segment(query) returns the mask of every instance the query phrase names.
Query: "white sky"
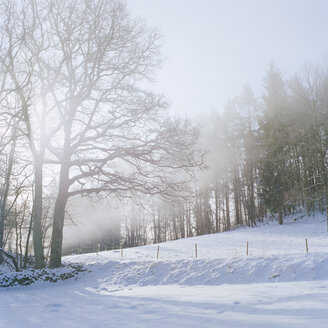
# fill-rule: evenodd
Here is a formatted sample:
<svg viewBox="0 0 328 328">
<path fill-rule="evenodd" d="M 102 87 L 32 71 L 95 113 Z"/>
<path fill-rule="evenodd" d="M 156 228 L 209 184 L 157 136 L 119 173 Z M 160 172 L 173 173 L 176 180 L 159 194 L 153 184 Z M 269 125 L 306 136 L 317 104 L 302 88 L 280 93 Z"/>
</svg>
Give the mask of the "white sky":
<svg viewBox="0 0 328 328">
<path fill-rule="evenodd" d="M 167 58 L 157 76 L 157 90 L 163 92 L 171 101 L 171 108 L 174 113 L 193 116 L 212 109 L 221 110 L 228 99 L 238 94 L 243 84 L 249 83 L 257 94 L 260 94 L 263 76 L 270 62 L 274 61 L 287 76 L 300 69 L 305 62 L 320 62 L 328 56 L 328 0 L 127 0 L 127 4 L 132 14 L 145 18 L 149 26 L 158 28 L 164 37 L 163 55 Z"/>
</svg>

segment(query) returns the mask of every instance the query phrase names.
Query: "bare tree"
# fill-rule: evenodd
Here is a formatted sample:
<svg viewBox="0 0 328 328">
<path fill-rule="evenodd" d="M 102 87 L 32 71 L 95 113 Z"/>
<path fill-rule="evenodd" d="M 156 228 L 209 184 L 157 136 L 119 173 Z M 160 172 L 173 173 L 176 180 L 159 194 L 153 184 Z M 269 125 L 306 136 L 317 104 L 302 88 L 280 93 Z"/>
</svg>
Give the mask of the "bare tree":
<svg viewBox="0 0 328 328">
<path fill-rule="evenodd" d="M 53 96 L 63 128 L 57 135 L 62 137 L 49 144 L 49 148 L 60 164 L 59 187 L 54 213 L 50 265 L 54 267 L 61 265 L 61 257 L 65 208 L 69 197 L 102 192 L 124 195 L 133 193 L 164 194 L 179 190 L 185 177 L 181 179 L 174 178 L 172 173 L 179 169 L 195 166 L 191 144 L 194 140 L 195 131 L 189 124 L 170 120 L 165 117 L 165 103 L 162 98 L 142 88 L 139 81 L 152 76 L 154 68 L 159 64 L 158 49 L 160 40 L 157 33 L 146 28 L 143 23 L 130 17 L 121 1 L 97 1 L 69 2 L 63 7 L 61 1 L 51 1 L 51 13 L 49 23 L 53 30 L 52 39 L 57 56 L 59 65 L 53 66 L 53 70 L 59 72 L 60 89 L 53 89 Z"/>
<path fill-rule="evenodd" d="M 18 116 L 22 123 L 21 130 L 28 140 L 30 151 L 34 165 L 34 188 L 33 211 L 33 243 L 36 262 L 36 267 L 40 268 L 44 266 L 44 256 L 42 242 L 42 229 L 43 169 L 46 154 L 47 144 L 59 128 L 52 119 L 51 114 L 54 107 L 54 102 L 50 101 L 49 90 L 56 78 L 43 63 L 43 58 L 49 56 L 49 36 L 45 28 L 45 21 L 47 13 L 44 2 L 24 0 L 20 1 L 5 0 L 1 2 L 1 14 L 2 22 L 0 26 L 1 38 L 1 69 L 5 73 L 4 86 L 6 93 L 6 100 L 11 99 L 16 105 L 16 112 L 7 113 L 13 117 Z M 30 156 L 25 152 L 24 156 Z M 9 108 L 13 105 L 9 103 Z"/>
</svg>

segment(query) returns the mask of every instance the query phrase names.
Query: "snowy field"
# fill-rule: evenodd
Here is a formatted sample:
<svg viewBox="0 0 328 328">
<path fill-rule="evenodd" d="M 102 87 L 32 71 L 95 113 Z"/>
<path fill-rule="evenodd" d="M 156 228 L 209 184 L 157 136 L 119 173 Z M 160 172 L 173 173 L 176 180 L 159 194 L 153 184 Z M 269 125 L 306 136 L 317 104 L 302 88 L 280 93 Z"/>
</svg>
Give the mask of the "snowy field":
<svg viewBox="0 0 328 328">
<path fill-rule="evenodd" d="M 296 215 L 288 218 L 283 227 L 274 222 L 260 225 L 254 228 L 241 228 L 228 232 L 174 241 L 160 244 L 159 259 L 157 259 L 157 245 L 126 249 L 121 259 L 120 250 L 66 257 L 65 263 L 83 263 L 89 271 L 79 275 L 77 280 L 72 279 L 58 283 L 37 283 L 31 286 L 4 288 L 0 290 L 0 328 L 75 327 L 79 328 L 118 327 L 267 327 L 328 327 L 328 237 L 326 223 L 322 216 L 300 218 Z M 249 241 L 249 255 L 246 256 L 246 241 Z M 306 253 L 305 238 L 308 239 L 309 253 Z M 198 259 L 195 258 L 195 243 L 197 243 Z"/>
</svg>

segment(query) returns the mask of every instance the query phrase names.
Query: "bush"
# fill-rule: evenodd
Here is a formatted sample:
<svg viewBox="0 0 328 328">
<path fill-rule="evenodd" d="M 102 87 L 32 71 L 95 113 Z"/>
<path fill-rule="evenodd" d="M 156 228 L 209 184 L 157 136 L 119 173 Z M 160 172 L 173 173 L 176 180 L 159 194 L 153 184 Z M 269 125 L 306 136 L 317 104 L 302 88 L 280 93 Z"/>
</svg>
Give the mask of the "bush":
<svg viewBox="0 0 328 328">
<path fill-rule="evenodd" d="M 54 269 L 44 268 L 45 269 L 35 270 L 31 269 L 20 272 L 0 273 L 0 287 L 8 287 L 21 285 L 24 286 L 30 285 L 38 281 L 50 282 L 54 283 L 60 281 L 66 280 L 75 277 L 80 273 L 86 271 L 81 264 L 73 264 L 72 265 L 62 266 L 64 267 Z"/>
</svg>

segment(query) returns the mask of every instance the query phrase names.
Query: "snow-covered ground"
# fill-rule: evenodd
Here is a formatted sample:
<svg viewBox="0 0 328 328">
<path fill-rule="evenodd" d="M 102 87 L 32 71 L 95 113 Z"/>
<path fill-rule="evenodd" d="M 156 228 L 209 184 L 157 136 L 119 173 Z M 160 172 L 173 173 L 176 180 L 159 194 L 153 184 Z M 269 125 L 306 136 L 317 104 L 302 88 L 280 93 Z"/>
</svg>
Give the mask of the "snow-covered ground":
<svg viewBox="0 0 328 328">
<path fill-rule="evenodd" d="M 328 239 L 327 226 L 323 216 L 301 218 L 295 215 L 288 218 L 282 227 L 275 222 L 260 225 L 254 228 L 241 228 L 228 232 L 191 238 L 160 244 L 158 260 L 157 258 L 157 245 L 126 249 L 121 259 L 120 250 L 66 257 L 66 263 L 83 263 L 89 271 L 81 274 L 77 280 L 73 279 L 54 284 L 41 282 L 27 287 L 13 287 L 0 290 L 0 328 L 69 327 L 164 327 L 311 327 L 328 327 Z M 305 237 L 308 239 L 309 253 L 306 253 Z M 249 255 L 246 257 L 246 245 L 249 241 Z M 197 243 L 198 259 L 195 258 L 195 243 Z"/>
</svg>

